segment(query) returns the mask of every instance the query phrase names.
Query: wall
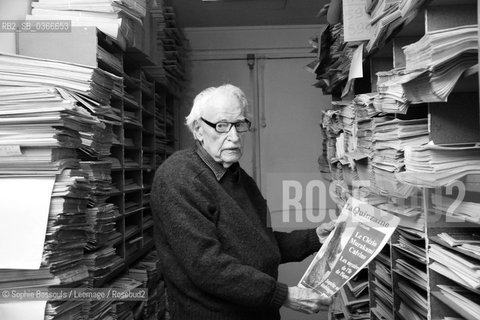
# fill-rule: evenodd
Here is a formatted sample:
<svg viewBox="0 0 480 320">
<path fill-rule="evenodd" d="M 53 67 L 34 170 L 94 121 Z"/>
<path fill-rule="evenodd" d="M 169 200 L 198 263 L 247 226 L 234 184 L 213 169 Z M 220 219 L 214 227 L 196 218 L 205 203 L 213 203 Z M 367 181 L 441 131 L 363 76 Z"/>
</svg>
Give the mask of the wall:
<svg viewBox="0 0 480 320">
<path fill-rule="evenodd" d="M 246 147 L 252 149 L 258 148 L 256 165 L 261 167 L 257 180 L 272 212 L 272 225 L 276 230 L 289 231 L 293 229 L 313 227 L 319 224 L 306 219 L 299 221 L 292 218 L 287 224 L 283 218 L 286 209 L 282 207 L 281 183 L 285 180 L 299 180 L 303 186 L 310 179 L 319 179 L 317 159 L 321 151 L 321 136 L 319 124 L 322 108 L 330 107 L 330 96 L 323 96 L 320 90 L 311 86 L 315 81 L 315 76 L 302 69 L 306 64 L 313 60 L 307 40 L 320 30 L 320 26 L 282 26 L 277 27 L 205 28 L 185 29 L 186 34 L 191 46 L 191 82 L 187 100 L 192 102 L 193 96 L 206 87 L 227 82 L 233 83 L 244 89 L 257 114 L 256 131 L 247 143 L 255 143 Z M 280 280 L 290 286 L 296 285 L 313 257 L 310 257 L 301 263 L 291 263 L 280 266 Z M 306 315 L 282 308 L 282 320 L 323 319 L 322 315 Z M 184 129 L 181 134 L 180 144 L 184 147 L 192 144 L 191 134 Z M 334 209 L 334 203 L 322 193 L 319 205 Z M 254 70 L 248 68 L 246 57 L 249 53 L 255 54 L 256 58 Z M 187 102 L 180 111 L 181 117 L 185 117 L 189 113 L 190 106 Z M 265 127 L 260 123 L 264 115 Z M 299 214 L 305 219 L 305 211 Z M 254 158 L 255 154 L 248 154 Z"/>
<path fill-rule="evenodd" d="M 31 5 L 31 0 L 0 0 L 0 20 L 20 20 L 24 20 L 26 16 L 30 11 Z M 16 53 L 16 34 L 11 32 L 0 32 L 0 52 L 9 53 Z M 0 22 L 1 27 L 1 21 Z"/>
</svg>

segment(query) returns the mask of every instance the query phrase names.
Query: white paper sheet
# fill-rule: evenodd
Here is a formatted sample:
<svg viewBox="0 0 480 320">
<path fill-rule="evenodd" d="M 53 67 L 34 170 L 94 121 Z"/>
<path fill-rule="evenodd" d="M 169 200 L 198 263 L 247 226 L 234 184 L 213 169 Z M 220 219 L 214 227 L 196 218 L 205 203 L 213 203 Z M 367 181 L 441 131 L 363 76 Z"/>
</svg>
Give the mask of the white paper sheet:
<svg viewBox="0 0 480 320">
<path fill-rule="evenodd" d="M 40 266 L 43 250 L 48 219 L 51 196 L 55 180 L 55 176 L 46 176 L 36 177 L 0 177 L 0 194 L 1 198 L 0 205 L 0 268 L 27 269 L 38 269 Z M 0 319 L 11 319 L 7 317 L 0 317 Z M 22 319 L 31 319 L 27 317 Z"/>
<path fill-rule="evenodd" d="M 44 320 L 45 309 L 47 301 L 24 301 L 20 302 L 16 302 L 0 303 L 0 319 L 11 320 Z"/>
</svg>

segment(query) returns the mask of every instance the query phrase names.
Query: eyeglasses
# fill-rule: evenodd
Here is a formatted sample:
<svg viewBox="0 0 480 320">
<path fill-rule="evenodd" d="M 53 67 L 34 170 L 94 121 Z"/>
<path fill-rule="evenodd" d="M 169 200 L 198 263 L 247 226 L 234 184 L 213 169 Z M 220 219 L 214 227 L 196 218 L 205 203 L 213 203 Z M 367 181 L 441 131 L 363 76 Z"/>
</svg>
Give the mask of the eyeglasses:
<svg viewBox="0 0 480 320">
<path fill-rule="evenodd" d="M 251 122 L 247 119 L 245 119 L 241 121 L 234 122 L 230 122 L 222 121 L 215 123 L 210 122 L 201 117 L 202 121 L 204 122 L 211 127 L 215 129 L 216 132 L 221 133 L 226 133 L 230 131 L 233 125 L 234 125 L 237 132 L 241 133 L 249 131 L 251 126 Z"/>
</svg>

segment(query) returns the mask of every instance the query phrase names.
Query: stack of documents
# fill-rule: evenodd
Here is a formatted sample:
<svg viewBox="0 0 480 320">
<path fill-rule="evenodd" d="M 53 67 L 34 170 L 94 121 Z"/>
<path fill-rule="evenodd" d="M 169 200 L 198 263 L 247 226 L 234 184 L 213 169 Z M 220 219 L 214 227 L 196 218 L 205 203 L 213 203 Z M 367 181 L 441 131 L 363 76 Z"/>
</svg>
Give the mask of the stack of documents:
<svg viewBox="0 0 480 320">
<path fill-rule="evenodd" d="M 414 189 L 401 183 L 395 177 L 395 173 L 401 171 L 404 165 L 403 149 L 408 145 L 421 145 L 428 142 L 428 136 L 427 119 L 404 120 L 396 119 L 374 123 L 372 139 L 374 152 L 373 151 L 372 165 L 375 178 L 375 185 L 383 193 L 394 195 L 404 198 L 408 196 Z"/>
<path fill-rule="evenodd" d="M 155 67 L 148 67 L 145 70 L 159 81 L 167 85 L 173 92 L 177 92 L 183 85 L 183 82 L 187 80 L 185 64 L 186 58 L 186 39 L 183 33 L 177 24 L 176 17 L 173 7 L 162 5 L 158 5 L 152 10 L 153 14 L 154 31 L 157 45 L 157 56 L 158 64 L 162 66 L 161 68 Z"/>
<path fill-rule="evenodd" d="M 408 238 L 401 234 L 400 234 L 398 239 L 398 243 L 393 244 L 393 246 L 402 251 L 403 254 L 421 263 L 426 263 L 426 257 L 425 240 L 413 240 Z"/>
<path fill-rule="evenodd" d="M 380 116 L 375 116 L 371 118 L 365 118 L 357 120 L 357 150 L 361 153 L 366 154 L 370 157 L 372 157 L 374 152 L 373 143 L 373 130 L 376 125 L 393 119 L 392 117 L 388 116 L 382 116 L 378 115 Z"/>
<path fill-rule="evenodd" d="M 371 19 L 370 23 L 372 27 L 371 37 L 366 47 L 367 52 L 383 47 L 388 37 L 400 26 L 405 22 L 401 15 L 398 4 L 401 0 L 381 0 L 376 2 L 376 6 L 372 10 L 370 15 Z"/>
<path fill-rule="evenodd" d="M 404 280 L 398 281 L 398 289 L 397 293 L 401 300 L 400 304 L 401 306 L 399 312 L 406 319 L 427 319 L 428 310 L 427 309 L 428 303 L 426 295 L 426 292 L 417 289 Z"/>
<path fill-rule="evenodd" d="M 368 291 L 358 297 L 355 297 L 347 286 L 345 286 L 340 289 L 340 294 L 344 307 L 347 311 L 347 315 L 349 319 L 353 319 L 360 320 L 364 319 L 366 320 L 370 319 L 369 296 Z"/>
<path fill-rule="evenodd" d="M 464 318 L 464 319 L 475 320 L 480 318 L 480 302 L 478 297 L 478 293 L 473 292 L 464 288 L 457 286 L 444 285 L 438 284 L 437 287 L 441 290 L 431 293 L 436 297 L 446 304 Z"/>
<path fill-rule="evenodd" d="M 394 81 L 402 74 L 402 70 L 394 70 L 377 72 L 377 86 L 378 94 L 375 96 L 374 103 L 375 108 L 378 112 L 406 114 L 410 103 L 407 98 L 402 85 Z"/>
<path fill-rule="evenodd" d="M 465 53 L 476 54 L 478 51 L 478 25 L 466 25 L 458 27 L 433 31 L 426 34 L 418 41 L 403 48 L 406 60 L 406 70 L 415 70 L 439 65 L 455 59 Z"/>
<path fill-rule="evenodd" d="M 478 70 L 478 59 L 477 54 L 465 53 L 451 61 L 424 69 L 410 71 L 396 81 L 401 84 L 405 92 L 407 99 L 413 104 L 428 102 L 446 102 L 450 94 L 460 78 L 471 70 Z"/>
<path fill-rule="evenodd" d="M 85 254 L 85 263 L 88 269 L 90 277 L 90 283 L 93 288 L 98 281 L 102 280 L 107 276 L 114 270 L 123 264 L 122 259 L 117 255 L 116 251 L 113 247 L 110 246 Z"/>
<path fill-rule="evenodd" d="M 394 214 L 401 218 L 399 225 L 403 230 L 410 232 L 414 234 L 419 234 L 416 231 L 424 232 L 425 228 L 425 215 L 421 206 L 417 206 L 401 204 L 396 203 L 392 202 L 380 204 L 377 207 L 383 210 Z"/>
<path fill-rule="evenodd" d="M 406 59 L 406 67 L 403 75 L 391 82 L 402 85 L 407 98 L 411 103 L 434 102 L 445 102 L 461 76 L 468 70 L 478 64 L 478 27 L 476 24 L 452 28 L 439 30 L 428 33 L 417 42 L 404 47 L 404 51 Z"/>
<path fill-rule="evenodd" d="M 370 309 L 376 316 L 380 318 L 393 320 L 393 300 L 392 283 L 390 263 L 390 257 L 385 257 L 389 265 L 384 264 L 382 253 L 380 253 L 375 260 L 372 261 L 371 265 L 372 274 L 374 278 L 371 282 L 370 290 L 374 296 L 375 306 Z"/>
<path fill-rule="evenodd" d="M 439 187 L 453 182 L 469 174 L 476 174 L 480 173 L 480 146 L 439 146 L 430 144 L 425 146 L 405 147 L 405 172 L 396 173 L 397 178 L 402 181 L 413 185 L 431 187 Z"/>
<path fill-rule="evenodd" d="M 480 266 L 480 262 L 479 258 L 474 258 L 452 250 L 434 243 L 431 243 L 429 251 L 429 258 L 434 261 L 430 265 L 431 269 L 458 283 L 462 286 L 476 290 L 480 289 L 480 277 L 479 272 Z"/>
<path fill-rule="evenodd" d="M 74 94 L 85 96 L 98 102 L 104 104 L 109 104 L 112 91 L 114 85 L 114 81 L 122 81 L 120 78 L 99 68 L 95 68 L 82 65 L 51 60 L 1 53 L 0 56 L 0 86 L 19 86 L 23 87 L 38 86 L 47 86 L 63 88 L 70 91 Z"/>
<path fill-rule="evenodd" d="M 53 1 L 49 0 L 40 0 L 37 2 L 32 2 L 32 14 L 26 16 L 27 20 L 70 20 L 72 26 L 94 26 L 112 38 L 122 43 L 126 40 L 129 44 L 133 43 L 133 36 L 136 25 L 143 26 L 143 19 L 146 15 L 146 0 L 82 0 L 78 1 L 58 0 Z"/>
<path fill-rule="evenodd" d="M 114 301 L 112 311 L 113 319 L 130 319 L 134 317 L 132 311 L 137 307 L 138 303 L 137 301 Z M 109 287 L 127 291 L 142 287 L 142 282 L 139 281 L 130 276 L 130 274 L 126 274 L 119 277 L 109 285 Z M 90 313 L 90 318 L 95 318 L 95 314 Z M 143 318 L 147 319 L 144 312 L 143 314 L 142 312 Z"/>
<path fill-rule="evenodd" d="M 111 169 L 111 164 L 106 161 L 81 161 L 80 164 L 82 171 L 87 174 L 91 189 L 89 196 L 89 204 L 87 212 L 87 216 L 88 228 L 87 232 L 88 240 L 86 248 L 90 250 L 94 250 L 109 244 L 110 238 L 119 233 L 116 229 L 116 220 L 119 216 L 118 208 L 114 204 L 105 202 L 112 190 Z"/>
<path fill-rule="evenodd" d="M 86 312 L 89 303 L 84 301 L 51 301 L 46 304 L 45 311 L 45 320 L 64 319 L 80 319 L 84 318 L 88 316 L 88 312 Z"/>
<path fill-rule="evenodd" d="M 374 98 L 376 95 L 376 93 L 362 93 L 364 94 L 359 94 L 354 97 L 353 102 L 357 107 L 355 111 L 356 113 L 356 117 L 355 117 L 357 121 L 361 119 L 370 118 L 378 114 L 377 110 L 374 107 Z"/>
<path fill-rule="evenodd" d="M 427 281 L 428 277 L 426 271 L 426 266 L 415 262 L 408 259 L 397 259 L 393 271 L 404 278 L 408 280 L 419 288 L 425 291 L 427 290 Z"/>
<path fill-rule="evenodd" d="M 366 47 L 367 52 L 371 52 L 377 49 L 382 48 L 393 32 L 411 22 L 419 12 L 419 8 L 425 4 L 428 0 L 418 0 L 414 1 L 410 0 L 381 0 L 377 1 L 370 1 L 370 4 L 366 7 L 366 11 L 370 14 L 371 19 L 370 23 L 372 27 L 371 36 Z"/>
<path fill-rule="evenodd" d="M 374 146 L 375 150 L 389 149 L 404 150 L 406 146 L 419 146 L 428 143 L 428 129 L 427 118 L 422 119 L 404 120 L 397 119 L 375 124 L 373 131 Z"/>
<path fill-rule="evenodd" d="M 78 170 L 67 169 L 57 176 L 52 194 L 47 228 L 42 261 L 42 265 L 49 268 L 52 273 L 59 278 L 62 284 L 73 283 L 88 278 L 88 272 L 84 262 L 84 248 L 86 244 L 87 238 L 86 232 L 88 229 L 86 218 L 86 214 L 88 202 L 88 197 L 91 188 L 85 174 Z"/>
</svg>

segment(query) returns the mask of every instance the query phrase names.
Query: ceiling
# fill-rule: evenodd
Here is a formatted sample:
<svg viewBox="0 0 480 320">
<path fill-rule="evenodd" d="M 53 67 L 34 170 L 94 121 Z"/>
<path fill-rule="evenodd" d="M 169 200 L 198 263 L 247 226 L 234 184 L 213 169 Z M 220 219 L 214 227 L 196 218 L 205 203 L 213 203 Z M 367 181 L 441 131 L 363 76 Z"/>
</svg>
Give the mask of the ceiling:
<svg viewBox="0 0 480 320">
<path fill-rule="evenodd" d="M 184 28 L 197 27 L 217 27 L 250 26 L 287 25 L 295 25 L 318 24 L 326 23 L 326 17 L 317 17 L 318 11 L 330 0 L 233 0 L 213 1 L 191 0 L 171 0 L 170 3 L 174 7 L 179 25 Z"/>
</svg>

